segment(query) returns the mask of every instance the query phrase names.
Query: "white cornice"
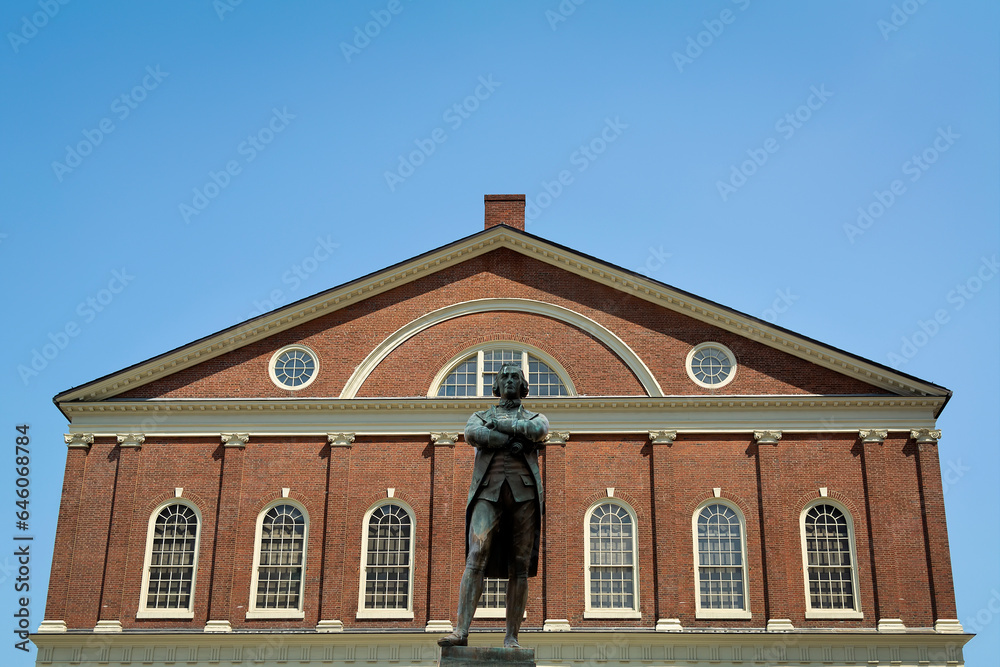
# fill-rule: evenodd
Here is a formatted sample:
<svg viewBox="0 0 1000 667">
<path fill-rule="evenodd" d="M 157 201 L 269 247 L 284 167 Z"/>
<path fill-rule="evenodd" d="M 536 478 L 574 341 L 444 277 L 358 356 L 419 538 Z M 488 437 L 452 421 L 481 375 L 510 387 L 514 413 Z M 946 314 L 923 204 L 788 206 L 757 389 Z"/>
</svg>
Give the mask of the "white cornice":
<svg viewBox="0 0 1000 667">
<path fill-rule="evenodd" d="M 64 408 L 68 402 L 80 400 L 105 400 L 123 392 L 236 349 L 259 339 L 330 313 L 358 300 L 364 299 L 499 248 L 507 248 L 658 305 L 721 328 L 889 391 L 906 395 L 945 396 L 941 388 L 898 373 L 759 321 L 705 300 L 549 243 L 500 226 L 340 287 L 332 289 L 183 347 L 173 352 L 59 395 L 59 405 Z"/>
<path fill-rule="evenodd" d="M 188 400 L 115 401 L 69 404 L 62 406 L 71 420 L 70 433 L 91 433 L 97 436 L 114 435 L 143 422 L 146 435 L 199 436 L 230 432 L 249 433 L 254 437 L 265 435 L 315 435 L 327 438 L 331 432 L 364 435 L 422 435 L 453 431 L 463 426 L 471 413 L 489 406 L 493 399 L 402 398 L 398 399 L 336 399 Z M 875 427 L 899 431 L 935 428 L 935 415 L 945 399 L 934 397 L 828 397 L 806 395 L 792 396 L 604 397 L 548 397 L 524 402 L 528 408 L 545 413 L 553 428 L 578 433 L 636 433 L 648 438 L 649 432 L 669 430 L 693 433 L 750 432 L 757 430 L 792 432 L 854 432 Z"/>
</svg>

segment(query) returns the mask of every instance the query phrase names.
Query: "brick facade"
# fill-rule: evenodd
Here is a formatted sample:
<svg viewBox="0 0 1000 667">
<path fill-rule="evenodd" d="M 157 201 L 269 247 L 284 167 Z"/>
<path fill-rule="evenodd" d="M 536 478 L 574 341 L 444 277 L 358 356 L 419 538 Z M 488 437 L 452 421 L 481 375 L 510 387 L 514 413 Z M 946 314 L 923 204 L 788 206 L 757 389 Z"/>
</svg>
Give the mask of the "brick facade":
<svg viewBox="0 0 1000 667">
<path fill-rule="evenodd" d="M 885 618 L 924 631 L 956 616 L 935 436 L 911 434 L 909 427 L 892 427 L 880 442 L 863 440 L 858 430 L 831 417 L 823 427 L 796 428 L 793 413 L 774 442 L 756 438 L 752 429 L 729 426 L 707 407 L 693 417 L 703 425 L 658 439 L 642 427 L 571 432 L 567 441 L 550 441 L 539 457 L 547 498 L 538 577 L 530 581 L 525 630 L 540 629 L 548 621 L 565 621 L 576 631 L 629 628 L 650 630 L 666 619 L 687 631 L 714 628 L 727 632 L 760 631 L 776 618 L 802 630 L 873 631 Z M 345 428 L 347 439 L 328 435 L 321 407 L 296 413 L 310 426 L 297 435 L 241 429 L 240 412 L 228 407 L 197 417 L 186 433 L 148 423 L 141 447 L 124 448 L 109 434 L 98 432 L 89 448 L 71 447 L 66 469 L 46 617 L 72 630 L 92 630 L 102 621 L 119 622 L 125 631 L 202 630 L 211 622 L 227 622 L 232 631 L 313 630 L 322 622 L 341 621 L 345 632 L 381 630 L 420 632 L 432 621 L 454 621 L 458 584 L 464 565 L 464 512 L 474 452 L 463 440 Z M 379 344 L 417 318 L 453 304 L 491 298 L 529 299 L 571 310 L 611 331 L 641 358 L 667 397 L 751 396 L 761 398 L 857 397 L 875 404 L 901 395 L 852 373 L 840 372 L 727 328 L 710 324 L 501 245 L 291 327 L 286 326 L 201 362 L 154 378 L 113 396 L 118 401 L 234 400 L 337 401 L 349 378 Z M 561 363 L 581 397 L 644 397 L 648 394 L 636 372 L 593 332 L 536 312 L 503 311 L 464 314 L 423 328 L 390 351 L 359 386 L 359 424 L 382 418 L 362 402 L 427 397 L 435 375 L 460 353 L 491 340 L 526 343 Z M 138 618 L 150 516 L 178 490 L 201 514 L 193 619 Z M 309 515 L 301 619 L 248 619 L 257 522 L 264 507 L 285 494 Z M 823 496 L 851 513 L 861 618 L 808 618 L 799 519 L 806 506 Z M 586 618 L 585 521 L 588 510 L 610 491 L 636 514 L 638 618 Z M 357 618 L 364 516 L 390 494 L 413 512 L 412 618 Z M 716 497 L 737 507 L 744 520 L 749 619 L 698 618 L 692 517 L 701 503 Z M 735 380 L 720 390 L 702 388 L 688 378 L 684 361 L 692 346 L 707 341 L 723 343 L 739 360 Z M 267 369 L 274 352 L 294 342 L 314 350 L 321 366 L 317 381 L 298 392 L 277 388 Z M 523 230 L 524 198 L 487 194 L 487 231 L 498 224 Z M 244 430 L 250 434 L 244 446 L 225 446 L 218 434 Z M 502 627 L 502 619 L 476 619 L 473 628 Z M 118 430 L 131 433 L 136 417 L 122 417 Z M 420 413 L 412 401 L 397 408 Z M 551 417 L 553 433 L 566 428 Z M 447 428 L 461 434 L 464 421 Z"/>
</svg>

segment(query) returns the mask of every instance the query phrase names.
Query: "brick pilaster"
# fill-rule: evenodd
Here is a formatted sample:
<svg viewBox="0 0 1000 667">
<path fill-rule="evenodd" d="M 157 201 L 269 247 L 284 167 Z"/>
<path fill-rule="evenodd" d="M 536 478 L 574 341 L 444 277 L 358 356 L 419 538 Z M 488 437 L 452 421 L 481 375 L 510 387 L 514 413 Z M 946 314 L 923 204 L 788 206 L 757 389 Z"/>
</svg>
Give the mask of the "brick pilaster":
<svg viewBox="0 0 1000 667">
<path fill-rule="evenodd" d="M 910 437 L 916 442 L 918 450 L 918 469 L 924 527 L 927 538 L 926 549 L 930 565 L 932 606 L 936 628 L 940 621 L 951 621 L 957 619 L 957 612 L 946 523 L 941 470 L 937 443 L 941 436 L 941 430 L 918 429 L 910 432 Z M 961 632 L 961 626 L 957 622 L 950 624 Z"/>
<path fill-rule="evenodd" d="M 127 558 L 132 540 L 133 511 L 135 502 L 137 480 L 142 444 L 145 436 L 138 434 L 117 435 L 118 445 L 118 466 L 113 493 L 113 504 L 101 602 L 99 622 L 120 622 L 122 613 L 122 597 L 124 593 L 124 579 L 129 570 Z"/>
<path fill-rule="evenodd" d="M 337 632 L 343 630 L 343 618 L 347 610 L 344 591 L 350 590 L 345 579 L 346 546 L 349 536 L 346 520 L 350 495 L 349 476 L 352 445 L 355 439 L 354 433 L 329 433 L 328 437 L 330 449 L 328 462 L 326 520 L 326 531 L 324 537 L 324 560 L 322 564 L 320 619 L 317 630 L 323 632 Z"/>
<path fill-rule="evenodd" d="M 795 519 L 790 516 L 783 493 L 784 482 L 780 449 L 781 431 L 755 431 L 753 435 L 756 442 L 758 474 L 758 493 L 760 524 L 760 537 L 764 562 L 764 586 L 768 629 L 781 630 L 791 630 L 791 607 L 790 591 L 801 591 L 802 582 L 793 582 L 789 580 L 788 555 L 799 553 L 801 549 L 797 539 L 799 534 Z"/>
<path fill-rule="evenodd" d="M 893 628 L 901 630 L 897 551 L 893 529 L 897 514 L 893 508 L 893 489 L 889 488 L 886 466 L 885 440 L 888 434 L 887 430 L 866 429 L 859 432 L 862 448 L 865 486 L 868 508 L 869 537 L 871 546 L 873 575 L 876 585 L 875 595 L 876 607 L 875 613 L 879 629 Z"/>
<path fill-rule="evenodd" d="M 542 548 L 543 562 L 543 608 L 544 618 L 543 629 L 551 631 L 565 631 L 570 629 L 567 596 L 571 571 L 567 561 L 564 527 L 568 525 L 565 496 L 566 484 L 566 443 L 570 436 L 570 432 L 550 432 L 544 451 L 544 474 L 545 514 L 543 518 Z"/>
<path fill-rule="evenodd" d="M 464 560 L 464 543 L 456 537 L 454 529 L 454 513 L 465 509 L 455 507 L 455 444 L 459 437 L 459 433 L 432 433 L 433 454 L 432 491 L 430 515 L 432 521 L 428 564 L 430 592 L 426 623 L 436 631 L 448 629 L 449 621 L 457 611 L 459 585 L 463 569 L 458 565 Z M 456 544 L 463 544 L 463 549 L 457 549 Z"/>
<path fill-rule="evenodd" d="M 208 622 L 206 629 L 217 631 L 231 629 L 234 611 L 232 607 L 232 592 L 234 581 L 238 531 L 240 523 L 242 489 L 246 454 L 245 449 L 248 438 L 239 434 L 223 434 L 222 439 L 224 450 L 219 491 L 217 522 L 215 532 L 211 587 L 209 595 Z"/>
<path fill-rule="evenodd" d="M 656 583 L 656 631 L 680 631 L 680 568 L 677 555 L 679 551 L 677 540 L 682 539 L 673 519 L 676 507 L 675 486 L 672 482 L 674 462 L 672 445 L 676 437 L 676 431 L 650 431 L 649 436 L 652 448 L 653 530 L 654 549 L 653 554 Z"/>
</svg>

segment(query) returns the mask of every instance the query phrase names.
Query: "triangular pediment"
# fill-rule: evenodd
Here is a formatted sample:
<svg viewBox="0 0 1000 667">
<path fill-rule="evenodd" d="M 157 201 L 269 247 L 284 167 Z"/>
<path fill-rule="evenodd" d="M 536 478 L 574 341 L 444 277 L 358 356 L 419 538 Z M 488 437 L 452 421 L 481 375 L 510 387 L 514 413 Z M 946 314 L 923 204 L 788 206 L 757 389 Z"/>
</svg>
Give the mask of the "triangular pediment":
<svg viewBox="0 0 1000 667">
<path fill-rule="evenodd" d="M 903 397 L 928 397 L 948 400 L 949 390 L 843 351 L 692 294 L 514 228 L 499 225 L 379 271 L 306 298 L 60 394 L 54 400 L 58 406 L 73 402 L 99 402 L 114 398 L 271 337 L 288 334 L 296 328 L 420 280 L 491 253 L 512 252 L 575 276 L 580 279 L 702 323 L 713 330 L 779 351 L 801 361 L 871 387 L 871 392 L 851 391 L 855 394 L 869 393 Z M 674 395 L 656 385 L 640 378 L 648 397 Z"/>
</svg>

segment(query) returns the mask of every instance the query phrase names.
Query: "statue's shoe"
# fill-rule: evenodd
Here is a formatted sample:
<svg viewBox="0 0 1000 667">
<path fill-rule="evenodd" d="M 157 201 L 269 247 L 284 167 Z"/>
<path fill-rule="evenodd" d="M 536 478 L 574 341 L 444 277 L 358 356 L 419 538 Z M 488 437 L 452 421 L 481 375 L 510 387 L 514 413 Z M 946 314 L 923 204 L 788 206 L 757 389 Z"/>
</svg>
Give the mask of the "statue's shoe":
<svg viewBox="0 0 1000 667">
<path fill-rule="evenodd" d="M 455 633 L 453 633 L 437 640 L 437 644 L 442 647 L 455 646 L 468 646 L 468 639 Z"/>
<path fill-rule="evenodd" d="M 504 648 L 520 648 L 520 645 L 516 637 L 505 637 L 504 642 Z"/>
</svg>

